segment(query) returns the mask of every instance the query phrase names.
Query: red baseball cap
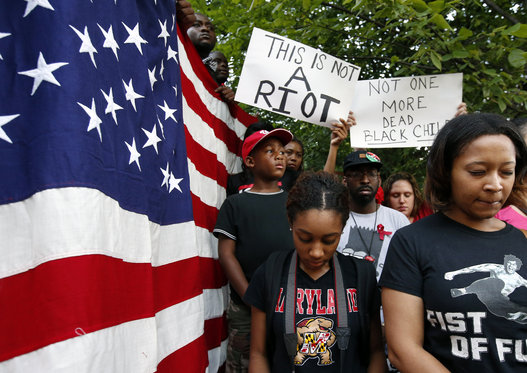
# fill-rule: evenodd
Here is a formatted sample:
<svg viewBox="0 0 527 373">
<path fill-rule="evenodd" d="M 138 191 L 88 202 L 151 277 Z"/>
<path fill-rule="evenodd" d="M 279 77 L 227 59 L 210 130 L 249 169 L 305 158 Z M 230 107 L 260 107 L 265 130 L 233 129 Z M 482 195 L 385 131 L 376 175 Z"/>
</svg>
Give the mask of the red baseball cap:
<svg viewBox="0 0 527 373">
<path fill-rule="evenodd" d="M 271 131 L 263 130 L 258 131 L 254 133 L 245 139 L 243 143 L 242 150 L 242 159 L 245 160 L 252 150 L 263 140 L 270 137 L 276 137 L 281 141 L 284 146 L 290 142 L 294 135 L 289 131 L 282 128 L 278 128 Z"/>
</svg>

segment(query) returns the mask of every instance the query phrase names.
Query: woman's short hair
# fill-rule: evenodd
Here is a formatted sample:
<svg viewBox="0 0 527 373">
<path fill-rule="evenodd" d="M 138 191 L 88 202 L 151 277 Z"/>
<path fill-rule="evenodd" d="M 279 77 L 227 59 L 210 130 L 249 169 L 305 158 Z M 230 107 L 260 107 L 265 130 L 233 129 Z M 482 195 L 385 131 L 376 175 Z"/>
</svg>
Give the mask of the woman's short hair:
<svg viewBox="0 0 527 373">
<path fill-rule="evenodd" d="M 317 172 L 304 172 L 297 180 L 295 184 L 288 194 L 288 198 L 286 206 L 287 210 L 287 215 L 290 223 L 293 223 L 298 213 L 312 209 L 323 210 L 332 210 L 338 213 L 341 217 L 342 224 L 344 227 L 349 216 L 349 194 L 348 190 L 335 175 L 322 171 Z"/>
<path fill-rule="evenodd" d="M 412 188 L 414 195 L 414 205 L 410 215 L 412 217 L 416 216 L 423 202 L 422 194 L 415 178 L 412 174 L 402 171 L 403 172 L 398 172 L 391 175 L 387 178 L 383 186 L 385 197 L 383 204 L 388 207 L 393 207 L 390 204 L 389 199 L 390 193 L 394 183 L 401 180 L 404 180 L 409 182 Z"/>
<path fill-rule="evenodd" d="M 430 150 L 427 162 L 427 174 L 425 186 L 425 196 L 430 205 L 434 210 L 445 211 L 451 203 L 451 173 L 454 160 L 458 157 L 464 148 L 475 139 L 485 135 L 506 135 L 512 142 L 516 150 L 516 164 L 515 171 L 517 184 L 522 181 L 527 171 L 527 151 L 525 143 L 520 133 L 513 124 L 500 115 L 488 113 L 472 113 L 457 117 L 449 121 L 438 133 Z"/>
</svg>

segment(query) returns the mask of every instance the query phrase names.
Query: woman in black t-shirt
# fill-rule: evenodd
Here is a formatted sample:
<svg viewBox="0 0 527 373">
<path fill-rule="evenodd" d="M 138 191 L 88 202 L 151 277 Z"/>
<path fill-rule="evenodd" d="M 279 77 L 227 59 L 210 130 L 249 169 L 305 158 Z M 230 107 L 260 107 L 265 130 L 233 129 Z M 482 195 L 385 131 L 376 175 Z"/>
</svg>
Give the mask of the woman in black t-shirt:
<svg viewBox="0 0 527 373">
<path fill-rule="evenodd" d="M 344 226 L 349 215 L 347 189 L 333 175 L 323 172 L 302 174 L 288 195 L 287 210 L 295 246 L 295 251 L 275 254 L 256 271 L 243 300 L 252 306 L 250 372 L 341 372 L 345 371 L 362 372 L 386 372 L 386 364 L 381 338 L 379 314 L 379 296 L 376 284 L 374 267 L 368 262 L 336 253 L 336 249 Z"/>
<path fill-rule="evenodd" d="M 515 184 L 521 182 L 527 171 L 527 152 L 524 140 L 506 119 L 498 115 L 480 113 L 460 116 L 447 123 L 439 132 L 431 148 L 427 164 L 426 198 L 436 213 L 397 231 L 390 244 L 380 282 L 390 362 L 402 372 L 512 372 L 527 371 L 527 303 L 525 295 L 527 290 L 527 272 L 523 263 L 527 263 L 527 240 L 520 231 L 494 217 L 507 199 Z"/>
</svg>

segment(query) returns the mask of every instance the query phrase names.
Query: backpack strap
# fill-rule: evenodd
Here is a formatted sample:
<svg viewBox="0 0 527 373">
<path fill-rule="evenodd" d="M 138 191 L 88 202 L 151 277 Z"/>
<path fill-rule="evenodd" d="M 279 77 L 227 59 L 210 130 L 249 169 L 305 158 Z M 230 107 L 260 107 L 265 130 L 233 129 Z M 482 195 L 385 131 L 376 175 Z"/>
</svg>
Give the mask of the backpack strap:
<svg viewBox="0 0 527 373">
<path fill-rule="evenodd" d="M 276 303 L 280 294 L 280 282 L 286 261 L 289 255 L 295 252 L 291 250 L 289 251 L 281 251 L 273 252 L 269 257 L 266 263 L 265 272 L 265 279 L 266 293 L 270 300 L 266 313 L 266 344 L 269 361 L 271 361 L 272 357 L 271 355 L 274 350 L 274 342 L 272 337 L 271 339 L 273 329 L 272 320 L 273 320 L 272 315 L 274 314 Z"/>
<path fill-rule="evenodd" d="M 526 237 L 527 239 L 527 230 L 523 229 L 520 229 L 521 232 L 522 230 L 522 232 Z"/>
</svg>

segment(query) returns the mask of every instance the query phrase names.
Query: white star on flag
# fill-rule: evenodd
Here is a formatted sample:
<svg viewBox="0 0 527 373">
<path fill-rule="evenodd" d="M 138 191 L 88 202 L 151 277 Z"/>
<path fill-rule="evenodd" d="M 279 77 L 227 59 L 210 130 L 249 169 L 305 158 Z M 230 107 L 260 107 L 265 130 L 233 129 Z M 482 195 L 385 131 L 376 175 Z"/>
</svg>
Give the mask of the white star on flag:
<svg viewBox="0 0 527 373">
<path fill-rule="evenodd" d="M 173 86 L 173 88 L 175 92 L 175 93 L 176 98 L 178 94 L 177 87 L 178 86 Z"/>
<path fill-rule="evenodd" d="M 12 115 L 0 116 L 0 139 L 4 140 L 10 143 L 12 143 L 12 141 L 6 133 L 4 129 L 2 128 L 3 126 L 19 116 L 21 114 L 16 114 Z"/>
<path fill-rule="evenodd" d="M 130 101 L 135 111 L 137 112 L 135 102 L 136 99 L 144 98 L 145 97 L 135 92 L 134 89 L 132 80 L 131 78 L 128 85 L 123 81 L 123 82 L 126 92 L 125 96 L 126 100 Z"/>
<path fill-rule="evenodd" d="M 98 24 L 99 27 L 104 36 L 105 40 L 103 44 L 103 48 L 111 48 L 118 62 L 119 59 L 118 56 L 117 49 L 119 49 L 119 46 L 114 37 L 113 32 L 112 26 L 111 24 L 107 32 Z"/>
<path fill-rule="evenodd" d="M 154 83 L 158 81 L 157 80 L 155 76 L 156 68 L 156 66 L 154 66 L 154 68 L 152 70 L 148 69 L 148 75 L 151 86 L 152 91 L 153 89 Z"/>
<path fill-rule="evenodd" d="M 179 183 L 184 179 L 180 178 L 175 178 L 171 171 L 170 175 L 169 184 L 169 193 L 170 193 L 175 189 L 177 189 L 181 194 L 182 192 L 182 191 L 179 185 Z"/>
<path fill-rule="evenodd" d="M 135 44 L 139 51 L 142 56 L 142 49 L 141 44 L 145 44 L 148 42 L 140 36 L 139 31 L 139 24 L 138 22 L 134 28 L 135 29 L 130 29 L 123 21 L 122 23 L 123 25 L 126 29 L 129 34 L 128 38 L 126 39 L 124 43 L 129 44 Z"/>
<path fill-rule="evenodd" d="M 157 116 L 158 123 L 161 129 L 161 133 L 163 138 L 166 139 L 164 132 L 164 127 L 162 123 L 159 118 L 159 116 Z"/>
<path fill-rule="evenodd" d="M 154 147 L 156 154 L 158 154 L 158 150 L 157 145 L 158 142 L 163 141 L 157 136 L 157 132 L 156 125 L 155 122 L 152 131 L 150 132 L 147 130 L 142 128 L 142 129 L 147 137 L 148 138 L 147 142 L 143 145 L 143 149 L 149 146 L 150 146 Z"/>
<path fill-rule="evenodd" d="M 41 51 L 37 62 L 37 68 L 30 70 L 23 71 L 17 73 L 24 75 L 34 78 L 33 86 L 31 96 L 36 92 L 42 81 L 46 81 L 54 84 L 58 86 L 61 86 L 52 73 L 54 71 L 69 64 L 65 62 L 62 62 L 47 64 Z"/>
<path fill-rule="evenodd" d="M 170 175 L 169 168 L 169 164 L 167 161 L 167 164 L 166 169 L 160 168 L 160 169 L 163 174 L 163 180 L 161 186 L 162 187 L 166 185 L 168 191 L 169 187 L 169 183 Z"/>
<path fill-rule="evenodd" d="M 91 60 L 95 67 L 97 67 L 96 64 L 94 57 L 94 53 L 98 53 L 96 49 L 93 45 L 90 38 L 88 31 L 87 26 L 85 26 L 84 31 L 84 33 L 82 33 L 70 24 L 70 28 L 72 28 L 78 36 L 81 39 L 82 43 L 79 50 L 80 53 L 88 53 L 90 56 Z"/>
<path fill-rule="evenodd" d="M 175 62 L 178 63 L 177 58 L 177 51 L 172 50 L 172 49 L 169 44 L 169 46 L 167 52 L 167 61 L 171 59 L 174 59 Z"/>
<path fill-rule="evenodd" d="M 3 38 L 11 35 L 11 33 L 6 33 L 0 32 L 0 39 L 2 39 Z M 0 55 L 0 60 L 3 60 L 3 58 L 1 54 Z"/>
<path fill-rule="evenodd" d="M 163 73 L 165 68 L 164 65 L 164 60 L 161 60 L 161 64 L 160 68 L 159 73 L 161 80 L 165 81 L 164 80 Z"/>
<path fill-rule="evenodd" d="M 123 109 L 121 106 L 114 102 L 113 93 L 112 89 L 110 86 L 110 90 L 108 94 L 106 94 L 101 88 L 101 92 L 102 92 L 107 103 L 107 106 L 105 110 L 105 114 L 111 113 L 114 121 L 117 126 L 118 124 L 116 117 L 116 112 L 117 110 L 121 110 Z"/>
<path fill-rule="evenodd" d="M 158 36 L 158 38 L 163 38 L 164 40 L 164 44 L 166 47 L 168 37 L 170 37 L 170 35 L 167 30 L 167 23 L 166 19 L 162 24 L 161 20 L 158 20 L 159 24 L 161 28 L 161 32 Z"/>
<path fill-rule="evenodd" d="M 178 110 L 176 109 L 171 109 L 166 102 L 165 100 L 163 106 L 159 105 L 156 105 L 165 112 L 165 119 L 166 121 L 169 117 L 170 118 L 176 122 L 177 124 L 177 121 L 174 116 L 174 113 Z"/>
<path fill-rule="evenodd" d="M 98 116 L 96 112 L 96 107 L 95 102 L 93 97 L 92 100 L 91 108 L 89 108 L 81 103 L 77 102 L 79 106 L 81 106 L 86 113 L 90 118 L 89 124 L 87 129 L 87 133 L 88 132 L 95 128 L 98 132 L 100 137 L 101 143 L 102 141 L 102 135 L 100 125 L 102 121 Z"/>
<path fill-rule="evenodd" d="M 135 138 L 133 138 L 132 146 L 125 141 L 126 147 L 127 145 L 129 152 L 130 150 L 130 155 L 129 164 L 131 164 L 134 162 L 136 163 L 140 171 L 141 171 L 140 163 L 139 162 L 139 158 L 141 155 L 137 150 L 135 140 Z"/>
<path fill-rule="evenodd" d="M 28 15 L 38 6 L 49 9 L 54 11 L 54 9 L 51 5 L 48 0 L 24 0 L 28 3 L 25 10 L 23 17 L 25 17 Z"/>
</svg>

